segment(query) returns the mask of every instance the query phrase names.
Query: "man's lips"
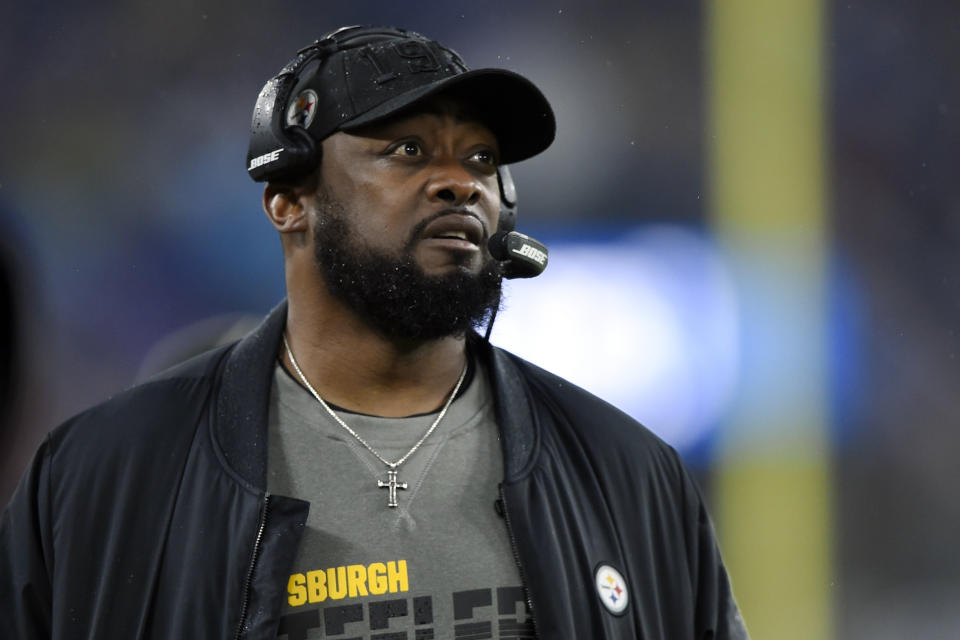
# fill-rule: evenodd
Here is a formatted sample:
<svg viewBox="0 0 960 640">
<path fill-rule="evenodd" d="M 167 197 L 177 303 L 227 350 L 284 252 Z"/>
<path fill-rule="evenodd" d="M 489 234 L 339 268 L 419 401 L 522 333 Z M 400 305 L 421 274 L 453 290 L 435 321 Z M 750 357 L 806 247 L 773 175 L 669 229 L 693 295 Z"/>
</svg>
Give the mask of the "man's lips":
<svg viewBox="0 0 960 640">
<path fill-rule="evenodd" d="M 482 222 L 476 217 L 470 214 L 458 213 L 448 213 L 440 216 L 431 222 L 425 227 L 420 235 L 421 240 L 437 241 L 432 242 L 453 248 L 478 249 L 485 235 L 485 230 Z"/>
</svg>

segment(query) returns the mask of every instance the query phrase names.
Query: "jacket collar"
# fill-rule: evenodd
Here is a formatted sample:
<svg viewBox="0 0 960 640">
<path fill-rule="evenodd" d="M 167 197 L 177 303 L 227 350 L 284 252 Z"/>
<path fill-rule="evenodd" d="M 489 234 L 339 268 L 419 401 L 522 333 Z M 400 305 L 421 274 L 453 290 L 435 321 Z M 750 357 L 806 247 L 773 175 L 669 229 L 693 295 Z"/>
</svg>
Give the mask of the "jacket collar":
<svg viewBox="0 0 960 640">
<path fill-rule="evenodd" d="M 501 443 L 504 459 L 504 481 L 508 483 L 518 480 L 528 472 L 534 463 L 538 449 L 540 427 L 538 414 L 533 409 L 532 396 L 527 377 L 522 374 L 520 366 L 527 363 L 506 351 L 495 346 L 475 335 L 475 353 L 484 360 L 490 376 L 494 397 L 496 418 L 501 437 Z"/>
<path fill-rule="evenodd" d="M 286 323 L 287 305 L 285 300 L 273 309 L 256 329 L 236 344 L 225 358 L 214 405 L 213 436 L 227 464 L 249 488 L 262 492 L 266 487 L 269 400 L 273 374 Z M 517 480 L 528 471 L 535 459 L 538 440 L 538 420 L 530 402 L 530 388 L 519 367 L 520 360 L 503 350 L 492 346 L 477 335 L 472 335 L 470 340 L 477 355 L 485 361 L 494 393 L 496 417 L 501 434 L 506 482 Z"/>
<path fill-rule="evenodd" d="M 216 396 L 213 435 L 228 465 L 247 485 L 260 492 L 265 491 L 266 481 L 269 400 L 274 368 L 286 322 L 287 306 L 285 301 L 275 307 L 258 327 L 235 345 L 225 359 Z"/>
</svg>

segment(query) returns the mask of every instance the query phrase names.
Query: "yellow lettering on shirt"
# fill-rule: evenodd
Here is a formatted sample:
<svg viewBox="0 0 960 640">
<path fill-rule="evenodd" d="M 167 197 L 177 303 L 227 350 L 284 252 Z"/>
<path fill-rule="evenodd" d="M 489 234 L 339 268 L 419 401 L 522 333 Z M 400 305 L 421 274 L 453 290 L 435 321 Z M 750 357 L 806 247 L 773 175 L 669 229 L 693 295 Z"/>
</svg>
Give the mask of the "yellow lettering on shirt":
<svg viewBox="0 0 960 640">
<path fill-rule="evenodd" d="M 409 580 L 406 560 L 383 562 L 374 562 L 367 566 L 358 564 L 312 570 L 305 573 L 295 573 L 290 575 L 287 588 L 288 594 L 288 602 L 291 607 L 298 607 L 308 603 L 319 603 L 329 599 L 336 600 L 409 591 Z"/>
<path fill-rule="evenodd" d="M 304 604 L 307 600 L 307 592 L 305 586 L 306 577 L 301 573 L 291 574 L 288 583 L 288 602 L 290 606 L 295 607 Z"/>
<path fill-rule="evenodd" d="M 322 570 L 313 570 L 306 573 L 308 597 L 310 603 L 322 602 L 327 599 L 326 578 L 326 573 Z"/>
<path fill-rule="evenodd" d="M 367 569 L 362 565 L 350 565 L 346 568 L 349 597 L 354 598 L 360 596 L 368 596 L 366 584 L 367 578 Z"/>
<path fill-rule="evenodd" d="M 387 592 L 388 586 L 386 575 L 387 569 L 385 564 L 381 563 L 371 563 L 368 568 L 368 584 L 370 593 L 374 595 L 381 595 Z"/>
<path fill-rule="evenodd" d="M 346 566 L 341 566 L 327 569 L 327 589 L 330 598 L 336 600 L 343 599 L 347 595 L 346 580 Z"/>
<path fill-rule="evenodd" d="M 397 562 L 391 561 L 387 563 L 388 575 L 387 577 L 390 593 L 394 593 L 408 590 L 407 564 L 405 560 L 401 560 Z"/>
</svg>

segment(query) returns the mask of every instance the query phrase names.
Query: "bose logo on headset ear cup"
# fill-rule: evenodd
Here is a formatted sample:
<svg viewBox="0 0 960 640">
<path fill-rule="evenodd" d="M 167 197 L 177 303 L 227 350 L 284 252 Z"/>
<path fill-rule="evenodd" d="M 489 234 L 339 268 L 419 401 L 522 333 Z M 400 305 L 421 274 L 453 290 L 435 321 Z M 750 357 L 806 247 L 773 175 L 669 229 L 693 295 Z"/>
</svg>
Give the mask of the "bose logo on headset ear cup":
<svg viewBox="0 0 960 640">
<path fill-rule="evenodd" d="M 281 148 L 252 159 L 248 168 L 248 171 L 273 162 L 279 159 L 279 154 L 284 150 Z"/>
</svg>

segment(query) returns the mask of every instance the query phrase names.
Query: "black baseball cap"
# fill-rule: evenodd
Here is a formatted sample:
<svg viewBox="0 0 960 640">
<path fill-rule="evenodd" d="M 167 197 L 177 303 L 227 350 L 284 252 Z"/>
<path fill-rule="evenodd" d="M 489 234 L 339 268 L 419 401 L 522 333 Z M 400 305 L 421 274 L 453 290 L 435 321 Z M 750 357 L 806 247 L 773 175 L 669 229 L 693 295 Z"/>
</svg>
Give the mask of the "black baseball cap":
<svg viewBox="0 0 960 640">
<path fill-rule="evenodd" d="M 501 163 L 508 164 L 529 158 L 545 150 L 554 140 L 556 127 L 554 114 L 545 96 L 531 81 L 519 74 L 505 69 L 487 68 L 469 70 L 457 52 L 414 32 L 390 27 L 347 27 L 331 33 L 301 50 L 300 55 L 263 88 L 254 114 L 250 150 L 248 154 L 248 171 L 255 180 L 272 180 L 277 172 L 284 170 L 283 149 L 292 146 L 287 134 L 298 129 L 318 143 L 336 131 L 353 131 L 414 109 L 422 100 L 439 95 L 453 98 L 467 106 L 471 114 L 490 128 L 499 142 Z M 277 123 L 270 127 L 264 117 L 280 118 L 273 110 L 283 108 L 281 132 L 277 135 Z M 296 83 L 290 88 L 283 85 L 284 77 Z"/>
</svg>

